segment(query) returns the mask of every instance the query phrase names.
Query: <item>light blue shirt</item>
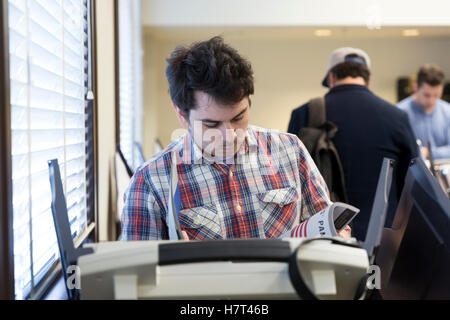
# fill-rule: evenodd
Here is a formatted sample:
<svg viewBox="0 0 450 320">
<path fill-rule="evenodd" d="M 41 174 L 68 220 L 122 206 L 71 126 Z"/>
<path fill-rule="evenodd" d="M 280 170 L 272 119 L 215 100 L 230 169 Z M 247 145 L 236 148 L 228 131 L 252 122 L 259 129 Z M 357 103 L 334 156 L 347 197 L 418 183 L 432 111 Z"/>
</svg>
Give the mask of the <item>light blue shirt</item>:
<svg viewBox="0 0 450 320">
<path fill-rule="evenodd" d="M 450 158 L 450 104 L 442 100 L 438 100 L 435 107 L 430 113 L 426 114 L 422 108 L 413 100 L 412 95 L 396 104 L 399 108 L 407 112 L 411 125 L 417 139 L 421 140 L 423 146 L 427 146 L 427 142 L 430 142 L 432 156 L 436 159 Z"/>
</svg>

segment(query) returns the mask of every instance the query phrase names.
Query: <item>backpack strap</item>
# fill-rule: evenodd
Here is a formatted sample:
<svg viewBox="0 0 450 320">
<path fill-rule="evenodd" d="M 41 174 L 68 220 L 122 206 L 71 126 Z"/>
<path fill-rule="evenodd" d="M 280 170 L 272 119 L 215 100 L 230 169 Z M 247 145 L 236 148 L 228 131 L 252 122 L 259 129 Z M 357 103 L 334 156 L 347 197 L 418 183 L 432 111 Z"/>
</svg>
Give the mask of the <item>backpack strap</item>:
<svg viewBox="0 0 450 320">
<path fill-rule="evenodd" d="M 315 128 L 317 128 L 321 126 L 326 122 L 326 118 L 325 101 L 324 97 L 319 97 L 317 98 L 311 99 L 308 104 L 308 127 Z"/>
</svg>

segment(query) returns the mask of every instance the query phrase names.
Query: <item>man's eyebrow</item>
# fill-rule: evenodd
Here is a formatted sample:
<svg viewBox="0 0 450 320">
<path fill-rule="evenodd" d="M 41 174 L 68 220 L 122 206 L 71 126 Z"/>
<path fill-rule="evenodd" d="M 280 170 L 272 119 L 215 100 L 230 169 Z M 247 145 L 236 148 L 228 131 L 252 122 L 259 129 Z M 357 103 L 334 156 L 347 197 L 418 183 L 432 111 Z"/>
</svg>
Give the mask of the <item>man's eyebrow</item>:
<svg viewBox="0 0 450 320">
<path fill-rule="evenodd" d="M 203 119 L 200 121 L 204 122 L 219 123 L 223 121 L 212 120 L 210 119 Z M 231 120 L 233 120 L 237 118 L 243 114 L 245 113 L 245 112 L 248 108 L 248 106 L 245 108 L 237 115 Z"/>
<path fill-rule="evenodd" d="M 237 118 L 243 114 L 245 113 L 248 108 L 248 106 L 244 109 L 237 115 L 231 120 L 233 120 Z"/>
</svg>

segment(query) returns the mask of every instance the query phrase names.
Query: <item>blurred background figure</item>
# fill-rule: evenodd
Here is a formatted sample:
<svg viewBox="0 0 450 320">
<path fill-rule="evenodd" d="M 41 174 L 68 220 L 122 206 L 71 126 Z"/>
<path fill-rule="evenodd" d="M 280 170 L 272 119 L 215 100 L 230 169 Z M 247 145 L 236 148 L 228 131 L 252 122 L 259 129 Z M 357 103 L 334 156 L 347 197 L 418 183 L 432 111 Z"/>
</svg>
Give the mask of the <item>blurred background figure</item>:
<svg viewBox="0 0 450 320">
<path fill-rule="evenodd" d="M 422 155 L 425 159 L 432 157 L 437 159 L 450 158 L 450 104 L 442 99 L 444 84 L 444 73 L 437 65 L 429 64 L 425 64 L 419 70 L 417 76 L 417 83 L 414 87 L 415 93 L 399 102 L 398 107 L 407 112 L 412 127 L 420 147 Z"/>
<path fill-rule="evenodd" d="M 367 229 L 381 165 L 384 157 L 395 159 L 395 166 L 386 221 L 387 226 L 391 225 L 404 182 L 405 176 L 411 159 L 417 156 L 417 147 L 415 143 L 415 139 L 406 114 L 391 104 L 372 93 L 368 87 L 370 79 L 371 62 L 367 53 L 360 49 L 346 47 L 334 50 L 329 58 L 327 72 L 322 85 L 331 88 L 325 96 L 326 120 L 333 123 L 339 129 L 331 140 L 337 149 L 342 165 L 349 204 L 353 205 L 360 209 L 360 213 L 352 222 L 353 236 L 360 240 L 364 240 Z M 308 103 L 292 111 L 288 132 L 299 135 L 300 129 L 308 126 L 309 112 Z"/>
</svg>

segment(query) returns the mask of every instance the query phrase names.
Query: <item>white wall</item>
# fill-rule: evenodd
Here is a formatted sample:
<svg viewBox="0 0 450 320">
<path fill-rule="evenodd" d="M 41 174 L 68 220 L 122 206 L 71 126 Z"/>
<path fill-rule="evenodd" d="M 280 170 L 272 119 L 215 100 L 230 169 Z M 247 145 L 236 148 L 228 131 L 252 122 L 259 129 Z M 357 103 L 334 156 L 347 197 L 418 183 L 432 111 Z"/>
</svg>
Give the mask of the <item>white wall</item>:
<svg viewBox="0 0 450 320">
<path fill-rule="evenodd" d="M 415 74 L 419 66 L 426 62 L 434 62 L 441 66 L 450 79 L 450 60 L 448 56 L 450 49 L 450 38 L 409 39 L 334 40 L 312 39 L 279 39 L 259 40 L 233 38 L 229 40 L 224 40 L 239 50 L 241 54 L 249 59 L 254 70 L 255 82 L 255 93 L 252 98 L 251 123 L 264 127 L 286 130 L 292 109 L 313 97 L 325 94 L 327 90 L 320 85 L 325 72 L 328 55 L 333 49 L 343 46 L 359 47 L 367 51 L 372 60 L 372 79 L 370 87 L 375 93 L 392 103 L 396 103 L 396 81 L 399 76 Z M 152 54 L 159 56 L 151 64 L 145 63 L 145 77 L 155 80 L 151 84 L 145 83 L 144 92 L 152 92 L 151 99 L 147 94 L 145 101 L 146 114 L 144 127 L 151 125 L 153 131 L 156 119 L 157 134 L 165 147 L 170 141 L 171 132 L 179 126 L 171 105 L 165 73 L 166 59 L 178 43 L 190 43 L 190 41 L 166 40 L 147 35 L 145 39 L 145 56 Z M 148 135 L 143 138 L 147 144 Z"/>
<path fill-rule="evenodd" d="M 445 0 L 339 0 L 219 0 L 143 0 L 143 24 L 150 26 L 293 26 L 299 25 L 304 26 L 338 25 L 343 26 L 379 25 L 388 26 L 408 25 L 425 26 L 450 25 L 450 1 Z"/>
<path fill-rule="evenodd" d="M 143 100 L 143 112 L 144 116 L 143 121 L 143 150 L 144 154 L 148 159 L 154 152 L 153 143 L 158 135 L 158 115 L 159 93 L 162 88 L 160 77 L 160 68 L 162 68 L 162 64 L 160 60 L 162 56 L 160 52 L 161 48 L 150 35 L 145 42 L 143 44 L 144 54 L 144 69 L 148 71 L 144 73 L 143 91 L 144 95 Z"/>
</svg>

